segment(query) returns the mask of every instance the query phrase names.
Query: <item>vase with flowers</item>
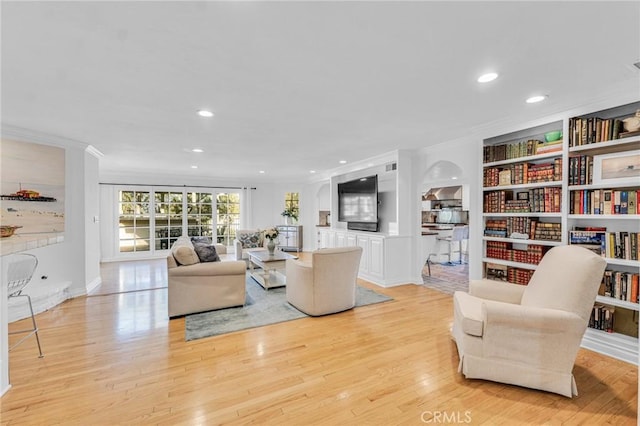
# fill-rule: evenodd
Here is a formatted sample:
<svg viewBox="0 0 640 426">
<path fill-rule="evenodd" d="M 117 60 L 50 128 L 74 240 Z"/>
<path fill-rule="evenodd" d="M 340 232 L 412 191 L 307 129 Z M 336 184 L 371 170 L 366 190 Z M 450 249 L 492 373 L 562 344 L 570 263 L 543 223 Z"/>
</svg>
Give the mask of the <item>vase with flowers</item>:
<svg viewBox="0 0 640 426">
<path fill-rule="evenodd" d="M 279 234 L 278 230 L 275 228 L 270 228 L 264 231 L 264 237 L 268 240 L 267 245 L 267 247 L 269 255 L 273 255 L 275 251 L 276 244 L 275 240 L 276 240 Z"/>
<path fill-rule="evenodd" d="M 280 214 L 284 217 L 286 226 L 287 225 L 291 225 L 295 224 L 298 219 L 298 213 L 297 208 L 292 207 L 288 207 Z"/>
</svg>

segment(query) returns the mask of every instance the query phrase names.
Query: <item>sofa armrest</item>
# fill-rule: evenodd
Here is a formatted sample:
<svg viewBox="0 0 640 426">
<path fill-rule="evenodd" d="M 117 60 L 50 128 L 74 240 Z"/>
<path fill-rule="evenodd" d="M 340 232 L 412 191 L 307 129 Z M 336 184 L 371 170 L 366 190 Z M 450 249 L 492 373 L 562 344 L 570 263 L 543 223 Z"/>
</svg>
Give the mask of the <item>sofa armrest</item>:
<svg viewBox="0 0 640 426">
<path fill-rule="evenodd" d="M 559 310 L 517 305 L 506 303 L 490 301 L 484 301 L 481 308 L 484 327 L 482 339 L 482 351 L 485 357 L 497 358 L 524 365 L 542 366 L 549 371 L 564 371 L 572 368 L 576 356 L 587 325 L 584 319 L 573 313 Z"/>
<path fill-rule="evenodd" d="M 227 248 L 225 245 L 216 243 L 214 245 L 217 253 L 220 254 L 227 254 Z"/>
<path fill-rule="evenodd" d="M 235 254 L 235 258 L 237 261 L 242 260 L 242 254 L 243 256 L 242 249 L 242 245 L 240 241 L 236 239 L 234 241 Z"/>
<path fill-rule="evenodd" d="M 175 268 L 169 269 L 168 274 L 174 277 L 183 276 L 211 276 L 234 275 L 244 275 L 246 272 L 246 263 L 243 261 L 226 261 L 224 262 L 207 262 L 184 266 L 180 266 Z"/>
<path fill-rule="evenodd" d="M 574 313 L 560 310 L 518 305 L 508 303 L 486 300 L 482 302 L 482 316 L 485 328 L 496 326 L 508 328 L 515 330 L 534 330 L 539 333 L 559 333 L 563 334 L 574 332 L 581 334 L 585 331 L 583 328 L 585 324 L 584 319 Z"/>
<path fill-rule="evenodd" d="M 478 298 L 497 301 L 519 305 L 526 286 L 491 280 L 485 279 L 480 280 L 471 280 L 469 286 L 469 294 Z"/>
</svg>

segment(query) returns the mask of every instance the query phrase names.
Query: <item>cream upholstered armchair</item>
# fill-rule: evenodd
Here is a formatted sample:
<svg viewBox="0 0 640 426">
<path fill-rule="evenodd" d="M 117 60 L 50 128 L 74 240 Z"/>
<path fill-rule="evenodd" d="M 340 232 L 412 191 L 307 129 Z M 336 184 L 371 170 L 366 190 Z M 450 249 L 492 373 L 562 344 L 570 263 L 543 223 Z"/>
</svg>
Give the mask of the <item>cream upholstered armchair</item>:
<svg viewBox="0 0 640 426">
<path fill-rule="evenodd" d="M 236 232 L 236 238 L 234 239 L 235 257 L 236 260 L 244 260 L 248 268 L 249 262 L 248 253 L 251 251 L 262 251 L 266 250 L 265 244 L 266 244 L 263 231 L 256 229 L 251 229 L 247 230 L 243 229 L 238 229 Z"/>
<path fill-rule="evenodd" d="M 454 319 L 452 334 L 457 346 L 460 359 L 459 370 L 468 378 L 478 378 L 543 390 L 570 397 L 577 394 L 577 387 L 572 372 L 576 356 L 589 320 L 592 309 L 606 264 L 605 260 L 585 248 L 570 245 L 554 247 L 544 256 L 527 286 L 484 280 L 470 282 L 470 293 L 454 292 Z"/>
<path fill-rule="evenodd" d="M 317 316 L 335 313 L 350 309 L 355 306 L 356 288 L 356 283 L 362 251 L 362 247 L 342 247 L 314 251 L 311 256 L 311 262 L 305 262 L 295 259 L 287 259 L 286 268 L 287 285 L 286 289 L 287 301 L 299 310 L 311 316 Z"/>
</svg>

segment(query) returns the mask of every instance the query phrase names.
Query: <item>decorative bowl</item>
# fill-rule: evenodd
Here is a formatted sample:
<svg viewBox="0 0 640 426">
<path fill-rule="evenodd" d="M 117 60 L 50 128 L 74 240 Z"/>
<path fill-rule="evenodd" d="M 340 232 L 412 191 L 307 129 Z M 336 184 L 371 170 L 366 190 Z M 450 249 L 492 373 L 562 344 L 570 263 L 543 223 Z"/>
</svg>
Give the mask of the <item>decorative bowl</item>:
<svg viewBox="0 0 640 426">
<path fill-rule="evenodd" d="M 558 131 L 553 131 L 545 133 L 544 135 L 546 142 L 550 142 L 558 140 L 562 137 L 562 131 L 560 130 L 556 130 Z"/>
<path fill-rule="evenodd" d="M 2 225 L 4 226 L 0 226 L 0 237 L 5 238 L 5 237 L 9 237 L 13 235 L 16 229 L 21 228 L 23 227 L 21 226 L 8 226 Z"/>
</svg>

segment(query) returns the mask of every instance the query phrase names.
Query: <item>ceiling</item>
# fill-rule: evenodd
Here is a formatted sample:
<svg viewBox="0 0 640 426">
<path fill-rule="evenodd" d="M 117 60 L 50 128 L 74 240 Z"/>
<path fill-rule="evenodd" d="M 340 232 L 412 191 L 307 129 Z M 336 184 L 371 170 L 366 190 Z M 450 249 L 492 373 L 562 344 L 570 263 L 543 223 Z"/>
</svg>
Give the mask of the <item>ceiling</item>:
<svg viewBox="0 0 640 426">
<path fill-rule="evenodd" d="M 207 179 L 240 179 L 254 181 L 300 181 L 339 167 L 339 160 L 353 162 L 398 149 L 416 149 L 458 138 L 495 123 L 528 121 L 569 109 L 622 90 L 640 92 L 639 73 L 632 64 L 640 60 L 640 2 L 118 2 L 2 2 L 2 124 L 89 143 L 104 154 L 100 161 L 100 175 L 170 175 Z M 496 81 L 482 85 L 475 78 L 492 69 L 501 75 Z M 538 93 L 550 96 L 540 104 L 525 104 L 525 98 Z M 195 112 L 207 108 L 216 116 L 202 119 Z M 193 153 L 191 148 L 202 148 L 204 153 Z"/>
</svg>

